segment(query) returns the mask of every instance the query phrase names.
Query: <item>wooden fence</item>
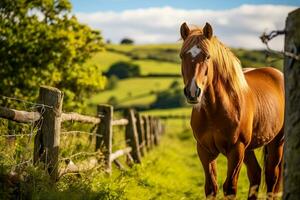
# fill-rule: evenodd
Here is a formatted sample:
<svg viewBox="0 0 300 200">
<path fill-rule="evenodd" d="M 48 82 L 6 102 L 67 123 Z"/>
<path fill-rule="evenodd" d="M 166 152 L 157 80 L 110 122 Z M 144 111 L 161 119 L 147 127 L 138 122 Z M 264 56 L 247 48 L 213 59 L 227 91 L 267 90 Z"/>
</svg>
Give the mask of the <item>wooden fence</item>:
<svg viewBox="0 0 300 200">
<path fill-rule="evenodd" d="M 163 131 L 163 127 L 161 121 L 157 117 L 142 115 L 136 112 L 132 109 L 125 110 L 123 119 L 113 119 L 113 107 L 109 105 L 97 105 L 97 116 L 89 116 L 76 113 L 66 113 L 62 112 L 63 102 L 63 93 L 58 89 L 46 86 L 41 86 L 38 100 L 38 104 L 41 105 L 43 110 L 39 110 L 36 112 L 30 112 L 0 107 L 0 118 L 4 118 L 10 120 L 21 123 L 30 123 L 42 120 L 43 122 L 34 139 L 34 143 L 33 164 L 43 163 L 47 168 L 52 180 L 57 180 L 62 175 L 69 172 L 79 172 L 81 169 L 80 165 L 75 166 L 69 168 L 59 169 L 58 165 L 59 161 L 60 136 L 61 132 L 61 123 L 68 121 L 75 121 L 85 123 L 95 124 L 97 128 L 96 132 L 95 153 L 100 152 L 104 155 L 104 168 L 108 173 L 112 173 L 112 163 L 115 163 L 118 167 L 122 167 L 120 163 L 116 158 L 126 155 L 128 160 L 137 163 L 141 163 L 146 151 L 148 151 L 158 144 Z M 113 130 L 113 126 L 126 126 L 125 133 L 126 148 L 112 152 Z M 97 160 L 86 166 L 81 166 L 85 168 L 87 167 L 91 168 L 99 164 Z"/>
</svg>

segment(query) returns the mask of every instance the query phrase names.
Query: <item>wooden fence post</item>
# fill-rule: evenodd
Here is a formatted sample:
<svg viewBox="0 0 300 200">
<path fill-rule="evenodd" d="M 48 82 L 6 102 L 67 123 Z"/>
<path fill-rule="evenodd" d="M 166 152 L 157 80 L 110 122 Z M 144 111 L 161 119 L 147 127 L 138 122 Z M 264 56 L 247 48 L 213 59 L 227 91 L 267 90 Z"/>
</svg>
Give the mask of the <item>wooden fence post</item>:
<svg viewBox="0 0 300 200">
<path fill-rule="evenodd" d="M 52 180 L 56 181 L 58 177 L 58 159 L 60 140 L 61 118 L 63 99 L 63 93 L 58 89 L 46 86 L 42 86 L 40 87 L 38 103 L 46 105 L 47 106 L 42 107 L 39 112 L 42 114 L 42 122 L 41 127 L 38 131 L 35 137 L 34 142 L 34 157 L 33 159 L 35 165 L 40 161 L 45 163 Z"/>
<path fill-rule="evenodd" d="M 150 127 L 149 120 L 148 116 L 143 116 L 143 120 L 144 122 L 143 126 L 144 126 L 145 135 L 146 147 L 147 151 L 149 151 L 151 147 L 151 146 L 150 142 L 151 144 L 150 131 Z"/>
<path fill-rule="evenodd" d="M 141 155 L 144 156 L 145 154 L 145 133 L 143 123 L 144 123 L 141 115 L 137 112 L 135 116 L 136 120 L 137 130 L 138 134 L 139 146 Z"/>
<path fill-rule="evenodd" d="M 300 75 L 300 61 L 285 56 L 284 63 L 285 91 L 285 128 L 284 133 L 285 133 L 284 156 L 284 185 L 283 200 L 293 200 L 300 199 L 300 175 L 299 170 L 300 156 L 299 158 L 300 150 L 300 83 L 299 79 Z M 286 22 L 285 49 L 286 52 L 290 52 L 299 55 L 300 51 L 300 8 L 299 8 L 289 13 Z"/>
<path fill-rule="evenodd" d="M 112 129 L 113 111 L 113 107 L 109 105 L 98 105 L 97 108 L 97 112 L 101 119 L 100 123 L 96 132 L 98 136 L 96 136 L 96 151 L 100 149 L 104 155 L 105 169 L 110 175 L 111 171 L 111 164 L 110 157 L 112 153 Z"/>
<path fill-rule="evenodd" d="M 153 131 L 154 139 L 154 143 L 156 146 L 159 145 L 159 139 L 160 139 L 158 127 L 158 120 L 155 116 L 153 119 Z"/>
<path fill-rule="evenodd" d="M 155 130 L 154 125 L 154 121 L 152 116 L 149 116 L 150 131 L 150 140 L 151 148 L 155 147 L 154 146 L 154 132 Z"/>
<path fill-rule="evenodd" d="M 141 163 L 141 157 L 139 145 L 137 129 L 136 124 L 136 120 L 134 114 L 134 110 L 132 109 L 127 109 L 125 112 L 125 116 L 126 116 L 128 120 L 128 124 L 126 127 L 126 132 L 125 136 L 126 140 L 126 144 L 131 147 L 132 147 L 132 151 L 130 153 L 132 157 L 136 163 Z"/>
</svg>

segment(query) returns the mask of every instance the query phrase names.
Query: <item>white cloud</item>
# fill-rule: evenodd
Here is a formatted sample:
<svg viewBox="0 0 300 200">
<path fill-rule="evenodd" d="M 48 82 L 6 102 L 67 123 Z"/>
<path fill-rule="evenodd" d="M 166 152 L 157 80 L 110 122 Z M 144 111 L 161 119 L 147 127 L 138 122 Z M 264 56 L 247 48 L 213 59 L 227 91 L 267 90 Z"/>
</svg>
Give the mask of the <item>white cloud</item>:
<svg viewBox="0 0 300 200">
<path fill-rule="evenodd" d="M 203 9 L 191 10 L 177 9 L 170 7 L 148 8 L 144 9 L 128 10 L 120 12 L 107 11 L 103 12 L 102 11 L 91 13 L 74 13 L 80 21 L 89 25 L 96 29 L 100 29 L 106 39 L 110 39 L 114 42 L 118 42 L 125 37 L 129 37 L 133 39 L 138 43 L 172 43 L 177 42 L 180 37 L 179 30 L 181 23 L 184 22 L 201 26 L 208 22 L 213 26 L 214 32 L 222 42 L 232 47 L 253 48 L 264 48 L 259 38 L 263 31 L 269 31 L 277 29 L 283 29 L 288 12 L 291 11 L 297 7 L 278 5 L 243 5 L 239 7 L 227 10 L 201 10 Z M 280 50 L 283 48 L 283 36 L 271 42 L 271 46 Z"/>
</svg>

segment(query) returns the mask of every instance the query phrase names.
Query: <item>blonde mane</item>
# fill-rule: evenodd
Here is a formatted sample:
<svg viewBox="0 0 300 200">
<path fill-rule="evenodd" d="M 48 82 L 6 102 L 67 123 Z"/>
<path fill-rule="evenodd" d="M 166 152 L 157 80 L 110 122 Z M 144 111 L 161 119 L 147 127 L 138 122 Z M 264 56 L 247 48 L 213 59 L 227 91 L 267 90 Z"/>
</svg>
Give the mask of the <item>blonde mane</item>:
<svg viewBox="0 0 300 200">
<path fill-rule="evenodd" d="M 248 88 L 248 85 L 245 79 L 242 69 L 240 61 L 234 54 L 215 37 L 213 37 L 210 42 L 210 44 L 209 51 L 212 59 L 212 63 L 214 67 L 214 74 L 217 74 L 219 79 L 224 83 L 227 82 L 225 83 L 231 84 L 232 88 L 237 91 L 239 90 L 243 90 Z"/>
</svg>

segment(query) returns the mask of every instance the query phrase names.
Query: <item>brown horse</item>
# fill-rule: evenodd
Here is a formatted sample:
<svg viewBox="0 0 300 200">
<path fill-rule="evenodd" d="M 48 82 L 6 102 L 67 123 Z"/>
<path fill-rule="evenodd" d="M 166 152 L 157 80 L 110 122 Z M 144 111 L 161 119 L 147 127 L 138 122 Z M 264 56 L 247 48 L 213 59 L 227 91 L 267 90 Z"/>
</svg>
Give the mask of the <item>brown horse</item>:
<svg viewBox="0 0 300 200">
<path fill-rule="evenodd" d="M 216 158 L 220 152 L 227 157 L 227 177 L 223 185 L 223 191 L 226 198 L 235 198 L 237 191 L 237 180 L 243 161 L 246 165 L 250 186 L 248 199 L 257 199 L 258 191 L 261 180 L 261 169 L 254 153 L 255 148 L 265 146 L 265 174 L 268 196 L 272 200 L 279 191 L 282 167 L 281 163 L 283 158 L 284 94 L 283 76 L 281 72 L 273 68 L 267 67 L 256 69 L 247 69 L 242 71 L 240 62 L 229 49 L 224 46 L 213 34 L 212 28 L 207 22 L 203 29 L 199 28 L 190 29 L 184 22 L 180 30 L 183 42 L 180 54 L 182 61 L 182 74 L 185 86 L 184 93 L 189 103 L 194 104 L 191 119 L 191 125 L 197 144 L 197 150 L 204 169 L 206 179 L 205 184 L 205 193 L 207 198 L 215 198 L 218 190 L 216 178 Z"/>
</svg>

